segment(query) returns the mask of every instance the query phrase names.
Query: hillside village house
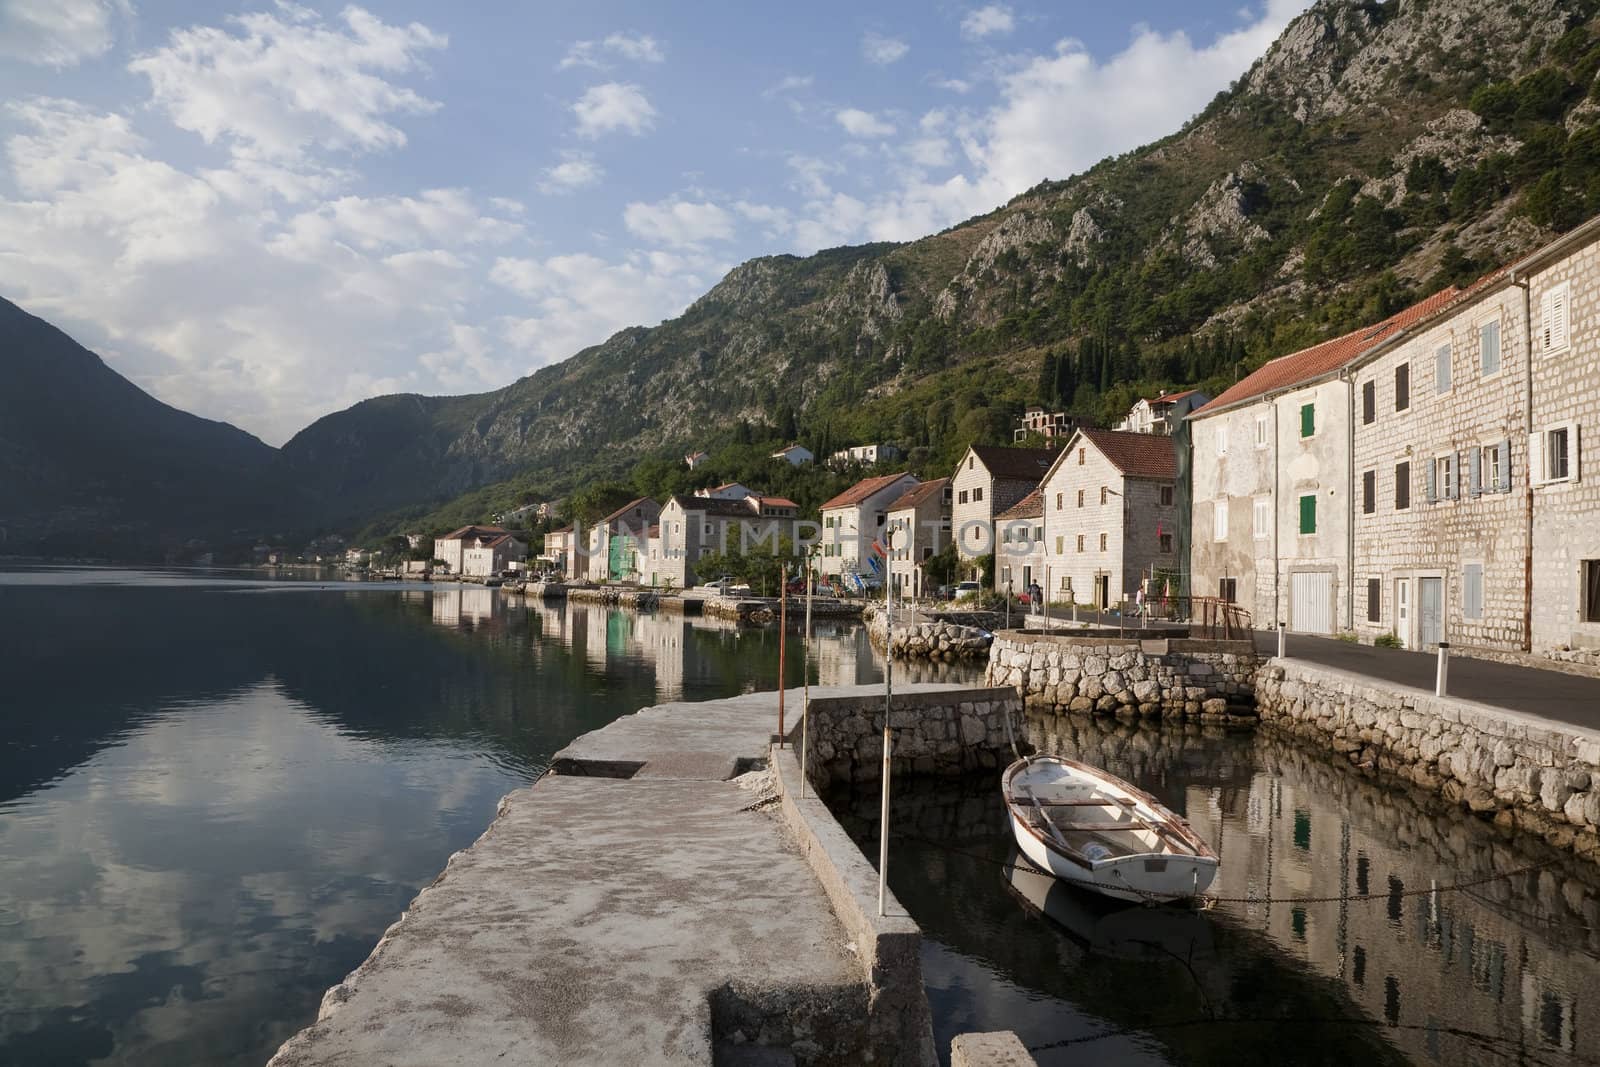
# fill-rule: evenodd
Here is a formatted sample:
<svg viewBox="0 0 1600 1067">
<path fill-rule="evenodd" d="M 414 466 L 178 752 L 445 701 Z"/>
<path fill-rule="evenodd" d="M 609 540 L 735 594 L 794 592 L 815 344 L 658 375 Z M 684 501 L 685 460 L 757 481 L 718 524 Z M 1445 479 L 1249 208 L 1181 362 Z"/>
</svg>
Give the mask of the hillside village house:
<svg viewBox="0 0 1600 1067">
<path fill-rule="evenodd" d="M 1012 448 L 972 444 L 959 460 L 952 478 L 953 499 L 952 526 L 964 574 L 972 574 L 974 560 L 995 551 L 994 517 L 1015 505 L 1037 487 L 1057 455 L 1053 449 Z"/>
<path fill-rule="evenodd" d="M 482 540 L 495 538 L 508 534 L 508 530 L 496 525 L 468 525 L 435 540 L 434 558 L 443 562 L 447 573 L 458 575 L 463 574 L 463 553 L 465 548 Z"/>
<path fill-rule="evenodd" d="M 1035 489 L 1016 504 L 995 517 L 998 539 L 995 582 L 997 591 L 1020 595 L 1026 593 L 1036 579 L 1042 586 L 1044 579 L 1044 552 L 1045 534 L 1042 490 Z"/>
<path fill-rule="evenodd" d="M 1014 440 L 1019 442 L 1028 436 L 1034 434 L 1040 435 L 1048 439 L 1068 437 L 1077 425 L 1077 419 L 1064 412 L 1046 412 L 1042 407 L 1034 406 L 1026 409 L 1021 420 L 1021 425 L 1014 430 Z"/>
<path fill-rule="evenodd" d="M 545 536 L 544 550 L 541 559 L 553 569 L 559 571 L 563 577 L 571 579 L 579 577 L 580 555 L 577 549 L 577 537 L 573 525 L 568 525 L 560 529 L 548 532 Z"/>
<path fill-rule="evenodd" d="M 871 546 L 880 539 L 886 527 L 888 507 L 919 482 L 909 473 L 895 473 L 864 479 L 822 505 L 821 555 L 817 567 L 824 576 L 838 577 L 848 573 L 871 573 L 875 571 Z"/>
<path fill-rule="evenodd" d="M 1147 399 L 1143 398 L 1136 402 L 1125 417 L 1114 426 L 1117 431 L 1172 436 L 1182 421 L 1192 411 L 1208 403 L 1211 397 L 1197 390 L 1187 390 Z"/>
<path fill-rule="evenodd" d="M 923 565 L 949 542 L 952 493 L 949 479 L 941 478 L 923 482 L 908 490 L 888 506 L 885 539 L 888 551 L 890 580 L 896 595 L 914 597 L 927 596 Z"/>
<path fill-rule="evenodd" d="M 872 444 L 851 447 L 834 452 L 829 459 L 829 467 L 840 467 L 856 464 L 868 466 L 898 458 L 904 454 L 898 447 L 890 444 Z"/>
<path fill-rule="evenodd" d="M 661 509 L 659 504 L 648 498 L 640 498 L 630 502 L 603 518 L 593 527 L 586 531 L 586 557 L 582 565 L 582 574 L 593 581 L 600 582 L 638 579 L 636 568 L 650 526 L 658 521 Z"/>
<path fill-rule="evenodd" d="M 771 454 L 770 458 L 784 461 L 793 466 L 800 466 L 813 461 L 814 455 L 810 450 L 798 444 L 792 444 L 783 449 Z"/>
<path fill-rule="evenodd" d="M 696 495 L 675 495 L 661 508 L 655 546 L 646 545 L 648 561 L 640 579 L 650 584 L 687 588 L 714 579 L 715 575 L 696 574 L 695 565 L 706 556 L 754 549 L 758 541 L 763 541 L 777 552 L 781 539 L 798 542 L 799 505 L 787 498 L 750 494 L 734 498 Z"/>
<path fill-rule="evenodd" d="M 521 568 L 526 559 L 528 546 L 511 534 L 506 533 L 496 536 L 483 536 L 464 544 L 461 555 L 461 574 L 470 577 L 488 577 Z"/>
<path fill-rule="evenodd" d="M 721 500 L 742 500 L 755 495 L 753 491 L 739 483 L 727 483 L 714 487 L 695 490 L 693 495 L 697 497 Z"/>
<path fill-rule="evenodd" d="M 709 454 L 703 451 L 694 451 L 684 456 L 684 461 L 686 465 L 690 470 L 694 470 L 701 466 L 710 460 Z"/>
<path fill-rule="evenodd" d="M 1174 442 L 1166 436 L 1102 430 L 1079 430 L 1056 458 L 1039 487 L 1044 515 L 1044 578 L 1040 579 L 1050 599 L 1070 599 L 1104 608 L 1135 597 L 1144 579 L 1181 569 L 1175 552 L 1178 516 L 1176 504 L 1177 457 Z"/>
</svg>

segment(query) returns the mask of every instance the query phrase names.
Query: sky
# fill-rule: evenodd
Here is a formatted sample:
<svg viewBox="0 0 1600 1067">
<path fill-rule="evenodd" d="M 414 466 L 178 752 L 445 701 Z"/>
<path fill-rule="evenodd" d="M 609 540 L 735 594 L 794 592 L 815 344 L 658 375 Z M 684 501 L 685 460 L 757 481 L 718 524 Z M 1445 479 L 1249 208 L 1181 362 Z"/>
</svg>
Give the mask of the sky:
<svg viewBox="0 0 1600 1067">
<path fill-rule="evenodd" d="M 360 6 L 263 0 L 213 3 L 118 0 L 0 0 L 0 295 L 60 326 L 146 390 L 174 406 L 238 425 L 276 446 L 320 416 L 382 392 L 471 393 L 500 387 L 628 327 L 673 317 L 744 259 L 872 241 L 914 239 L 990 210 L 1045 179 L 1059 179 L 1172 132 L 1245 71 L 1309 0 L 1130 0 L 1126 3 L 838 2 L 549 2 L 452 4 L 374 0 Z"/>
</svg>

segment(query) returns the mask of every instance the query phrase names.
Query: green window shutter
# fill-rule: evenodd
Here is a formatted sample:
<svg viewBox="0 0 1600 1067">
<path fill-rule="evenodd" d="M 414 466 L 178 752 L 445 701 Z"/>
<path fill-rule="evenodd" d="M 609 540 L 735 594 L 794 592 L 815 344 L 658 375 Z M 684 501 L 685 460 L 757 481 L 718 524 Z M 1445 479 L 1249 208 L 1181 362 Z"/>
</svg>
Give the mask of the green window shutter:
<svg viewBox="0 0 1600 1067">
<path fill-rule="evenodd" d="M 1312 534 L 1316 532 L 1316 506 L 1317 500 L 1315 495 L 1308 494 L 1300 497 L 1300 514 L 1299 533 L 1304 534 Z"/>
<path fill-rule="evenodd" d="M 1301 434 L 1302 438 L 1314 436 L 1315 431 L 1315 404 L 1309 403 L 1301 406 Z"/>
</svg>

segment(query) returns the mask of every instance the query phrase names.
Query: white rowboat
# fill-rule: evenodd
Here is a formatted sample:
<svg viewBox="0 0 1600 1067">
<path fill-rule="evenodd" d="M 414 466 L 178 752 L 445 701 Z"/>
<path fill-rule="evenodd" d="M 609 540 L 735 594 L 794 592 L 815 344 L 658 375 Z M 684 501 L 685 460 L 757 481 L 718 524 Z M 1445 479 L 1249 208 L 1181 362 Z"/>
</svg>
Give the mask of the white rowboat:
<svg viewBox="0 0 1600 1067">
<path fill-rule="evenodd" d="M 1216 875 L 1219 859 L 1182 818 L 1147 793 L 1099 769 L 1065 758 L 1045 755 L 1023 758 L 1006 769 L 1001 784 L 1012 834 L 1024 856 L 1040 870 L 1117 899 L 1152 903 L 1190 899 L 1204 893 Z"/>
</svg>

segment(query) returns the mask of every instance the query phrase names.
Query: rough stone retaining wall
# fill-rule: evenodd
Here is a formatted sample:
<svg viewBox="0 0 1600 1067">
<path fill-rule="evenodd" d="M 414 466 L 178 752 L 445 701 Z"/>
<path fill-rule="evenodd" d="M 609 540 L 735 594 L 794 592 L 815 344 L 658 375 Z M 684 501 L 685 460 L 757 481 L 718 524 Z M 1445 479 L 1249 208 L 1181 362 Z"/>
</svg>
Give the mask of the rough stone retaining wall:
<svg viewBox="0 0 1600 1067">
<path fill-rule="evenodd" d="M 1021 703 L 1014 690 L 1006 688 L 976 689 L 894 695 L 889 717 L 894 736 L 891 773 L 954 776 L 978 770 L 992 770 L 1010 761 L 1012 748 L 1007 731 L 1007 716 L 1011 717 L 1012 730 L 1021 730 Z M 808 777 L 820 787 L 833 783 L 877 781 L 882 772 L 883 697 L 812 698 L 807 729 Z M 800 745 L 801 732 L 799 724 L 787 736 L 791 745 Z"/>
<path fill-rule="evenodd" d="M 1052 710 L 1184 719 L 1221 723 L 1254 721 L 1255 675 L 1261 661 L 1249 640 L 1217 641 L 1182 638 L 1137 640 L 1112 637 L 1063 636 L 1004 631 L 994 636 L 986 679 L 992 685 L 1014 687 L 1029 705 Z"/>
<path fill-rule="evenodd" d="M 568 587 L 566 595 L 569 600 L 623 607 L 643 611 L 655 610 L 659 605 L 660 595 L 656 590 L 609 586 L 591 587 Z"/>
<path fill-rule="evenodd" d="M 929 618 L 914 612 L 902 609 L 895 612 L 895 622 L 891 635 L 881 604 L 873 603 L 866 606 L 863 612 L 870 640 L 880 651 L 885 649 L 896 658 L 951 662 L 982 659 L 988 654 L 993 638 L 990 631 L 943 617 Z"/>
<path fill-rule="evenodd" d="M 1453 698 L 1438 698 L 1424 691 L 1374 682 L 1362 676 L 1298 662 L 1273 660 L 1259 674 L 1256 688 L 1261 721 L 1289 733 L 1309 737 L 1347 756 L 1355 764 L 1402 777 L 1499 824 L 1541 836 L 1550 844 L 1600 862 L 1600 732 Z"/>
</svg>

